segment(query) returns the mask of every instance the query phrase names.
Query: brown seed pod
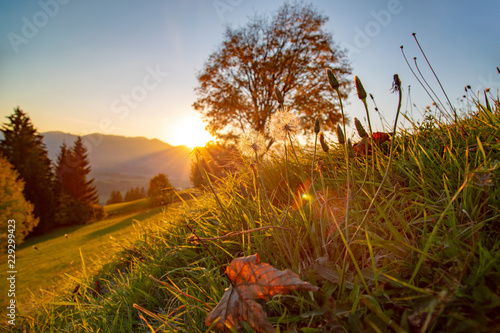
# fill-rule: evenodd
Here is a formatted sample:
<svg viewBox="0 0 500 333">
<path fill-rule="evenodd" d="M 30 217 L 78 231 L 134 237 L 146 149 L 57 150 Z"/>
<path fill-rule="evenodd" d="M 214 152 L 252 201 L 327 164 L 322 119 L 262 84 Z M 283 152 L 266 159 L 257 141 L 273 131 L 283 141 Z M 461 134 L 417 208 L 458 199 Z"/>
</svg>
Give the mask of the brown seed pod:
<svg viewBox="0 0 500 333">
<path fill-rule="evenodd" d="M 283 105 L 284 101 L 284 97 L 283 97 L 282 93 L 279 88 L 275 85 L 274 88 L 275 96 L 277 100 L 280 105 Z"/>
<path fill-rule="evenodd" d="M 367 96 L 367 94 L 358 76 L 355 76 L 355 83 L 357 91 L 357 92 L 359 99 L 364 100 L 366 100 Z"/>
<path fill-rule="evenodd" d="M 326 70 L 329 82 L 330 85 L 333 90 L 338 90 L 340 85 L 338 81 L 333 73 L 333 72 L 330 68 L 326 68 L 328 69 Z"/>
<path fill-rule="evenodd" d="M 354 118 L 355 126 L 360 137 L 363 138 L 367 137 L 367 133 L 359 120 L 360 119 Z"/>
<path fill-rule="evenodd" d="M 341 127 L 340 124 L 337 124 L 337 128 L 336 129 L 338 140 L 340 144 L 344 144 L 345 142 L 345 138 Z"/>
<path fill-rule="evenodd" d="M 325 140 L 324 135 L 322 132 L 319 135 L 320 143 L 322 148 L 324 152 L 328 153 L 329 149 L 329 147 Z"/>
</svg>

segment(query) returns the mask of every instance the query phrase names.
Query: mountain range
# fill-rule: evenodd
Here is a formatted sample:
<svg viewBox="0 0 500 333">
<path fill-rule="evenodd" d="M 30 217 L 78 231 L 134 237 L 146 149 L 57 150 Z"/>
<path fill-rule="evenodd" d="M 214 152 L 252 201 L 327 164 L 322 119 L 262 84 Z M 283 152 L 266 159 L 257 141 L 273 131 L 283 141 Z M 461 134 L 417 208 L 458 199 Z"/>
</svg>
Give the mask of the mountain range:
<svg viewBox="0 0 500 333">
<path fill-rule="evenodd" d="M 142 187 L 147 191 L 149 180 L 160 172 L 166 174 L 173 186 L 182 189 L 191 186 L 190 179 L 190 149 L 185 146 L 174 146 L 157 139 L 149 139 L 142 137 L 128 137 L 113 135 L 106 135 L 97 133 L 81 136 L 87 149 L 91 168 L 90 178 L 93 178 L 98 192 L 101 204 L 105 203 L 113 190 L 121 191 L 123 196 L 129 188 Z M 48 152 L 49 158 L 55 163 L 60 150 L 60 146 L 64 143 L 70 148 L 76 139 L 77 135 L 56 131 L 41 133 Z"/>
</svg>

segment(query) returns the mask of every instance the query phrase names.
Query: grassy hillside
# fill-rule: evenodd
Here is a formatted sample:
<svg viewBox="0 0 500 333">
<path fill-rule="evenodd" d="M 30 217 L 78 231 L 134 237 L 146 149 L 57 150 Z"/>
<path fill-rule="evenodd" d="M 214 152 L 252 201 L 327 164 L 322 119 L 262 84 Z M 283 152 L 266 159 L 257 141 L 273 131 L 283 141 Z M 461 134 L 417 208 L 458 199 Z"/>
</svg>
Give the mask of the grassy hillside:
<svg viewBox="0 0 500 333">
<path fill-rule="evenodd" d="M 421 332 L 461 332 L 466 331 L 491 332 L 500 330 L 500 226 L 500 109 L 497 100 L 488 100 L 491 106 L 483 105 L 473 97 L 476 107 L 454 121 L 429 114 L 411 129 L 397 132 L 388 143 L 377 145 L 367 155 L 364 144 L 354 147 L 330 143 L 326 153 L 319 146 L 308 149 L 289 144 L 286 155 L 283 146 L 276 146 L 275 152 L 247 157 L 239 172 L 213 185 L 212 191 L 191 201 L 189 206 L 167 211 L 152 218 L 150 227 L 139 234 L 135 240 L 124 243 L 121 251 L 106 257 L 107 263 L 97 272 L 84 271 L 76 282 L 81 286 L 78 294 L 71 293 L 40 305 L 35 312 L 21 312 L 18 321 L 31 332 L 146 332 L 207 332 L 205 319 L 231 284 L 220 265 L 227 265 L 235 258 L 258 254 L 262 261 L 280 270 L 288 268 L 320 290 L 278 295 L 260 302 L 271 324 L 281 332 Z M 242 323 L 242 331 L 253 332 L 249 324 Z"/>
<path fill-rule="evenodd" d="M 136 212 L 148 210 L 150 206 L 150 204 L 147 198 L 137 200 L 133 201 L 125 202 L 109 205 L 104 206 L 105 211 L 108 217 L 125 214 L 133 212 Z"/>
<path fill-rule="evenodd" d="M 130 234 L 135 234 L 138 227 L 133 225 L 134 221 L 141 221 L 137 224 L 147 224 L 149 219 L 155 216 L 160 216 L 163 208 L 144 209 L 144 199 L 134 202 L 109 206 L 104 207 L 112 215 L 105 220 L 87 225 L 69 227 L 58 229 L 42 236 L 29 239 L 20 246 L 16 253 L 16 265 L 18 273 L 16 279 L 16 299 L 24 307 L 28 307 L 31 294 L 40 299 L 40 290 L 51 291 L 57 290 L 65 273 L 77 277 L 81 272 L 83 258 L 90 267 L 94 260 L 101 261 L 110 254 L 121 249 L 120 241 L 130 238 Z M 2 278 L 0 282 L 0 289 L 5 291 L 6 283 Z M 2 269 L 6 267 L 6 263 L 2 262 Z"/>
</svg>

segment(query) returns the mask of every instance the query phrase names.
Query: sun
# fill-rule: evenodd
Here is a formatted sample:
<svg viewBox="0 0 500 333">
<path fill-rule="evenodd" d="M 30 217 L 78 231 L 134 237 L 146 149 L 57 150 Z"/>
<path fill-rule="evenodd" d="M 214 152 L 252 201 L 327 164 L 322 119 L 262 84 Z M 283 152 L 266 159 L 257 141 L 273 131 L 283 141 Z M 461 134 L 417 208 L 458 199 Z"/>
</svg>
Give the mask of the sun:
<svg viewBox="0 0 500 333">
<path fill-rule="evenodd" d="M 171 126 L 171 130 L 167 134 L 169 138 L 167 141 L 168 142 L 175 145 L 184 145 L 190 148 L 199 147 L 205 146 L 207 142 L 213 140 L 213 137 L 205 130 L 205 126 L 199 117 L 193 116 L 185 117 L 176 120 Z"/>
</svg>

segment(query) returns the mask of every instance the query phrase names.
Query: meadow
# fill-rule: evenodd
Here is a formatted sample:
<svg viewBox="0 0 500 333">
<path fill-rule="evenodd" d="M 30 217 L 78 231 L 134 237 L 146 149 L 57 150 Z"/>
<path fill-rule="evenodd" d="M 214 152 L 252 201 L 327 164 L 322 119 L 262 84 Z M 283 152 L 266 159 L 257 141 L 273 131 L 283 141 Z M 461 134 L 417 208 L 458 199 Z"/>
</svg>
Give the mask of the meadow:
<svg viewBox="0 0 500 333">
<path fill-rule="evenodd" d="M 61 228 L 47 234 L 29 239 L 21 245 L 16 253 L 18 271 L 16 285 L 16 299 L 23 308 L 30 308 L 33 303 L 29 301 L 32 296 L 38 299 L 51 298 L 53 294 L 63 292 L 59 287 L 65 278 L 79 276 L 82 270 L 82 263 L 86 263 L 91 266 L 96 262 L 103 260 L 109 253 L 120 249 L 120 241 L 135 232 L 134 221 L 143 221 L 147 224 L 147 219 L 162 214 L 162 208 L 156 208 L 149 210 L 149 202 L 145 199 L 135 201 L 111 205 L 105 207 L 108 217 L 104 220 L 91 224 Z M 5 281 L 1 280 L 0 285 L 1 290 L 7 290 Z M 6 267 L 4 262 L 2 268 Z"/>
<path fill-rule="evenodd" d="M 139 220 L 148 217 L 147 223 L 136 224 L 136 232 L 111 244 L 121 249 L 102 256 L 91 271 L 84 264 L 79 273 L 63 279 L 66 293 L 59 293 L 50 300 L 36 301 L 32 309 L 20 310 L 18 324 L 30 332 L 208 332 L 224 326 L 227 331 L 296 332 L 464 332 L 491 332 L 500 330 L 500 227 L 500 110 L 498 96 L 470 94 L 470 108 L 459 113 L 452 109 L 428 112 L 418 122 L 402 114 L 412 126 L 398 129 L 396 118 L 393 127 L 387 129 L 388 141 L 376 140 L 377 134 L 352 123 L 353 136 L 343 139 L 346 127 L 339 127 L 336 141 L 320 134 L 321 124 L 311 134 L 315 143 L 312 147 L 299 146 L 293 139 L 294 123 L 289 119 L 280 122 L 284 140 L 273 145 L 269 151 L 257 135 L 245 137 L 241 147 L 245 157 L 239 171 L 213 182 L 207 177 L 206 193 L 162 212 L 154 211 L 128 217 Z M 266 316 L 272 328 L 261 318 L 251 318 L 251 311 L 227 314 L 207 320 L 209 314 L 223 298 L 226 289 L 237 290 L 241 307 L 245 295 L 227 267 L 235 259 L 254 255 L 278 270 L 289 269 L 309 285 L 309 290 L 272 292 L 253 303 L 261 316 Z M 85 242 L 71 245 L 73 250 L 91 243 L 92 249 L 104 247 L 98 234 L 89 230 Z M 45 241 L 48 248 L 53 241 L 52 257 L 63 241 L 65 230 L 61 230 L 59 236 Z M 395 81 L 395 93 L 399 94 L 398 117 L 401 104 L 400 82 Z M 255 277 L 251 286 L 269 287 Z M 199 150 L 193 153 L 198 160 L 209 158 Z M 19 255 L 33 250 L 28 241 Z M 351 138 L 359 143 L 352 146 Z"/>
</svg>

